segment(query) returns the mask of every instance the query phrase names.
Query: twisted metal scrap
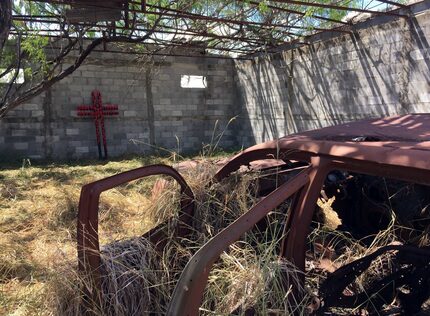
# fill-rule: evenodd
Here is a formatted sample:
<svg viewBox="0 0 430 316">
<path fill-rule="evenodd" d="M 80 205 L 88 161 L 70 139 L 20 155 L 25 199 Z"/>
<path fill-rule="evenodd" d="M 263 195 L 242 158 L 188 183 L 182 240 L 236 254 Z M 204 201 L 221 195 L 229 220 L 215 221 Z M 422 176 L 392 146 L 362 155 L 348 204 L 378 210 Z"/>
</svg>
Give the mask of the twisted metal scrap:
<svg viewBox="0 0 430 316">
<path fill-rule="evenodd" d="M 405 313 L 409 315 L 419 312 L 424 301 L 430 297 L 430 247 L 420 248 L 414 246 L 404 245 L 390 245 L 380 248 L 371 254 L 343 266 L 330 274 L 320 287 L 320 292 L 325 307 L 319 312 L 323 312 L 330 307 L 339 307 L 352 308 L 364 305 L 371 300 L 373 308 L 380 310 L 384 304 L 389 304 L 397 297 Z M 352 295 L 345 295 L 343 290 L 349 285 L 368 268 L 374 260 L 383 255 L 395 251 L 396 253 L 392 264 L 399 267 L 396 271 L 373 282 L 366 289 L 359 293 Z M 405 293 L 398 290 L 402 287 L 407 287 L 410 293 Z"/>
</svg>

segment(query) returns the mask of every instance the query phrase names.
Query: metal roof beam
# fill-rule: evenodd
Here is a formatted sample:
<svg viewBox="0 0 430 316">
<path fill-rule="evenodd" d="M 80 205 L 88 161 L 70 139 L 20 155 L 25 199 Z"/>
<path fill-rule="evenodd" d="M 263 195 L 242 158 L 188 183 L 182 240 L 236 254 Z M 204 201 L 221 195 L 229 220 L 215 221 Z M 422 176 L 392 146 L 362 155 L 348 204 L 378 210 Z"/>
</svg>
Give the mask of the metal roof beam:
<svg viewBox="0 0 430 316">
<path fill-rule="evenodd" d="M 191 30 L 177 31 L 155 30 L 154 33 L 169 34 L 175 35 L 189 36 L 210 38 L 219 39 L 224 39 L 238 42 L 236 41 L 251 43 L 262 45 L 266 43 L 264 40 L 256 38 L 239 37 L 222 35 L 212 34 L 206 32 L 202 32 Z M 18 21 L 31 22 L 43 23 L 50 24 L 61 24 L 61 22 L 57 20 L 52 20 L 42 19 L 43 16 L 37 16 L 37 19 L 34 16 L 16 15 L 12 18 Z M 110 25 L 102 25 L 90 23 L 77 23 L 73 25 L 76 25 L 92 27 L 97 27 L 110 29 L 115 28 Z M 139 28 L 129 28 L 121 26 L 114 26 L 118 29 L 125 30 L 132 30 L 140 32 L 146 32 L 150 31 L 149 29 Z M 61 30 L 53 30 L 48 29 L 46 30 L 34 29 L 33 31 L 61 32 Z M 47 16 L 47 18 L 57 18 L 54 16 Z M 275 41 L 280 42 L 285 42 L 274 38 Z M 97 31 L 101 32 L 101 30 L 95 30 L 93 29 L 89 31 Z"/>
<path fill-rule="evenodd" d="M 296 0 L 273 0 L 271 1 L 282 3 L 292 4 L 306 6 L 323 8 L 339 10 L 345 11 L 349 11 L 365 13 L 377 14 L 382 15 L 388 15 L 407 18 L 409 16 L 400 14 L 393 12 L 384 12 L 373 10 L 363 9 L 357 8 L 353 8 L 329 4 L 325 4 L 316 2 L 308 2 Z"/>
<path fill-rule="evenodd" d="M 305 13 L 295 10 L 279 7 L 271 5 L 267 5 L 267 7 L 273 10 L 295 14 L 302 16 L 302 17 L 305 16 Z M 330 22 L 343 24 L 347 25 L 348 23 L 343 21 L 324 17 L 317 15 L 313 14 L 309 16 L 312 17 L 316 19 L 322 20 Z M 261 2 L 260 2 L 244 0 L 238 0 L 238 1 L 252 4 L 258 7 Z"/>
</svg>

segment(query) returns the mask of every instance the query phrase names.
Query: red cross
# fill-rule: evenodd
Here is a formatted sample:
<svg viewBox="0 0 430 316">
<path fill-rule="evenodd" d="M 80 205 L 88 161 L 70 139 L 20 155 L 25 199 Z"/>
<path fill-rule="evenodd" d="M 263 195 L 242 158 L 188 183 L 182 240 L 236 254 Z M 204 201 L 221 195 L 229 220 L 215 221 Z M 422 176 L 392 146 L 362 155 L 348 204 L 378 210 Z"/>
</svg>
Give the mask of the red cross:
<svg viewBox="0 0 430 316">
<path fill-rule="evenodd" d="M 77 107 L 77 116 L 92 116 L 94 119 L 96 129 L 96 133 L 97 143 L 98 147 L 99 159 L 107 159 L 107 147 L 105 130 L 104 121 L 104 116 L 113 116 L 118 115 L 118 105 L 108 104 L 102 105 L 102 100 L 100 91 L 94 89 L 91 94 L 92 100 L 92 105 L 81 105 Z M 100 134 L 100 129 L 102 138 L 104 150 L 104 157 L 102 157 L 101 145 Z"/>
</svg>

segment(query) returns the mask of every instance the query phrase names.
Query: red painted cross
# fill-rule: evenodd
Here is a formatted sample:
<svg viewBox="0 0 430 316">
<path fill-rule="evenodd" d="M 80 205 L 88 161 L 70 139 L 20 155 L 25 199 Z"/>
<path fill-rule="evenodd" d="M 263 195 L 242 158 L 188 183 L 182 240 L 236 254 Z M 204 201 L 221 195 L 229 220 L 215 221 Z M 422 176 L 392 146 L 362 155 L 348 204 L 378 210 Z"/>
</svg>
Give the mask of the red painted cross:
<svg viewBox="0 0 430 316">
<path fill-rule="evenodd" d="M 94 119 L 96 131 L 96 135 L 97 143 L 98 147 L 99 159 L 107 159 L 108 154 L 107 151 L 107 147 L 105 130 L 104 121 L 104 116 L 113 116 L 118 115 L 118 105 L 111 104 L 107 104 L 103 105 L 100 91 L 94 89 L 91 94 L 92 100 L 92 105 L 81 105 L 77 107 L 77 116 L 92 116 Z M 100 129 L 103 143 L 104 151 L 104 157 L 102 157 L 101 144 L 100 133 Z"/>
</svg>

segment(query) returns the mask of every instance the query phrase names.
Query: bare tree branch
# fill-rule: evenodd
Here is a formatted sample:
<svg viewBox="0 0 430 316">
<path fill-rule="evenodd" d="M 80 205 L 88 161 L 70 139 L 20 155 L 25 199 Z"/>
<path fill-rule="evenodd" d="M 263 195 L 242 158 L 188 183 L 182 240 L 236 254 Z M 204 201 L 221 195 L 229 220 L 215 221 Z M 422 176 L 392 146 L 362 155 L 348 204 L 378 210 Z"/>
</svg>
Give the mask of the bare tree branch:
<svg viewBox="0 0 430 316">
<path fill-rule="evenodd" d="M 9 82 L 0 104 L 4 104 L 5 101 L 11 90 L 14 83 L 15 83 L 18 76 L 21 65 L 21 58 L 18 57 L 17 59 L 15 68 L 14 73 L 12 78 Z M 19 34 L 18 37 L 16 47 L 17 51 L 16 54 L 17 56 L 21 56 L 21 34 Z"/>
<path fill-rule="evenodd" d="M 14 98 L 8 98 L 8 96 L 10 89 L 7 90 L 0 105 L 0 117 L 3 117 L 12 109 L 38 95 L 49 88 L 56 83 L 71 74 L 77 69 L 78 69 L 85 60 L 95 48 L 102 44 L 113 43 L 141 43 L 147 40 L 154 33 L 156 28 L 162 17 L 160 16 L 155 22 L 152 28 L 145 35 L 138 38 L 130 38 L 129 36 L 119 35 L 94 39 L 86 48 L 83 48 L 79 55 L 75 60 L 73 64 L 65 69 L 57 75 L 52 74 L 57 67 L 70 52 L 78 41 L 78 39 L 69 42 L 69 43 L 51 62 L 55 64 L 50 73 L 40 82 L 24 91 Z M 9 83 L 12 84 L 16 81 L 14 80 Z"/>
</svg>

